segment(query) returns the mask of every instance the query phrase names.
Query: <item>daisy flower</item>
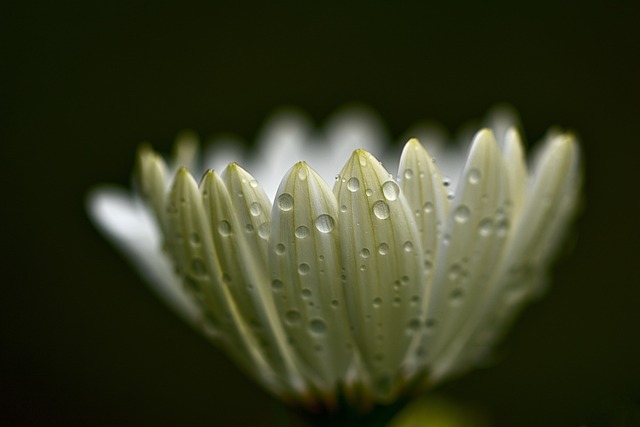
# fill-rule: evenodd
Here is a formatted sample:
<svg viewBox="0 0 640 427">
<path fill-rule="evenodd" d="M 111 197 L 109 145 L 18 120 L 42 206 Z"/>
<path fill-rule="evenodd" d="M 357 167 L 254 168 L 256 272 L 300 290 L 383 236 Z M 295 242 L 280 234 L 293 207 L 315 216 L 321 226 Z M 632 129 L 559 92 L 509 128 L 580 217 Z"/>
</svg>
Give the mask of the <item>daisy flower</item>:
<svg viewBox="0 0 640 427">
<path fill-rule="evenodd" d="M 491 114 L 485 126 L 458 146 L 445 145 L 435 128 L 417 127 L 401 152 L 397 173 L 384 149 L 384 132 L 368 109 L 348 109 L 336 115 L 321 132 L 315 131 L 302 115 L 290 111 L 274 116 L 268 123 L 253 153 L 244 154 L 233 141 L 217 141 L 201 156 L 195 137 L 187 132 L 178 138 L 174 155 L 168 161 L 145 145 L 139 150 L 134 193 L 106 185 L 92 191 L 87 209 L 98 227 L 128 257 L 168 305 L 222 349 L 256 382 L 292 405 L 316 412 L 334 412 L 345 406 L 364 413 L 376 405 L 388 405 L 422 391 L 474 366 L 484 357 L 522 306 L 542 291 L 551 259 L 576 209 L 581 181 L 578 146 L 573 135 L 551 130 L 528 164 L 514 115 L 504 109 Z"/>
</svg>

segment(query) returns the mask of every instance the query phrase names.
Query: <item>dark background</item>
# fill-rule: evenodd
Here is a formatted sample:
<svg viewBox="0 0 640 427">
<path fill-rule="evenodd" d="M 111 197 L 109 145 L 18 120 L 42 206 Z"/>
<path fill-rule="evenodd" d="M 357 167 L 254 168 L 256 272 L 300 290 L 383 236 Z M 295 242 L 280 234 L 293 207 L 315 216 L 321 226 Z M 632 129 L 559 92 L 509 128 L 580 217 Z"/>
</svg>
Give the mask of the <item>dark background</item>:
<svg viewBox="0 0 640 427">
<path fill-rule="evenodd" d="M 112 247 L 93 229 L 83 209 L 84 197 L 89 187 L 105 181 L 128 185 L 136 146 L 144 140 L 167 152 L 178 130 L 191 127 L 204 136 L 230 130 L 251 141 L 266 115 L 279 105 L 299 105 L 318 123 L 343 103 L 357 101 L 371 105 L 384 119 L 391 135 L 398 136 L 417 119 L 436 118 L 452 130 L 470 118 L 478 118 L 496 102 L 507 101 L 519 108 L 529 142 L 539 139 L 549 125 L 560 124 L 579 132 L 586 161 L 586 208 L 578 223 L 575 250 L 554 267 L 554 284 L 546 298 L 526 309 L 499 350 L 499 362 L 441 387 L 438 391 L 455 402 L 476 407 L 498 426 L 600 426 L 640 425 L 640 377 L 638 247 L 638 103 L 640 96 L 638 9 L 629 2 L 504 2 L 496 4 L 449 1 L 415 5 L 306 3 L 265 6 L 183 1 L 179 7 L 161 2 L 3 2 L 0 11 L 2 46 L 0 74 L 3 268 L 1 322 L 0 425 L 137 426 L 273 425 L 281 412 L 275 401 L 244 378 L 224 356 L 167 310 Z"/>
</svg>

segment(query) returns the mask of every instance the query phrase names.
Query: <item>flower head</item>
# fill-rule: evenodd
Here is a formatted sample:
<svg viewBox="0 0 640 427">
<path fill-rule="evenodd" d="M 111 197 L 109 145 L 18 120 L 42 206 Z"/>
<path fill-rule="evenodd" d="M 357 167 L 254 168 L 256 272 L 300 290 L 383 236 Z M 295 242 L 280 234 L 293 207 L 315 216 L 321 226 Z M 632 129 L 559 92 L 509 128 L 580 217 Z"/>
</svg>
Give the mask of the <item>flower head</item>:
<svg viewBox="0 0 640 427">
<path fill-rule="evenodd" d="M 551 131 L 530 166 L 526 165 L 520 136 L 509 113 L 494 114 L 491 127 L 477 131 L 465 156 L 441 151 L 444 173 L 418 139 L 411 138 L 402 151 L 396 179 L 371 152 L 380 138 L 371 119 L 361 111 L 340 115 L 329 128 L 324 145 L 311 139 L 300 119 L 288 115 L 275 120 L 265 133 L 264 157 L 257 159 L 258 176 L 282 173 L 273 167 L 297 156 L 314 160 L 320 173 L 302 160 L 290 166 L 277 188 L 268 178 L 258 180 L 234 162 L 219 173 L 208 168 L 198 183 L 190 171 L 198 160 L 192 135 L 182 135 L 172 162 L 168 164 L 148 146 L 139 149 L 137 179 L 140 198 L 112 188 L 102 188 L 91 193 L 89 210 L 98 225 L 132 258 L 170 306 L 220 346 L 255 380 L 286 401 L 314 410 L 335 410 L 344 399 L 349 405 L 364 410 L 374 404 L 386 404 L 430 386 L 473 366 L 491 347 L 522 304 L 541 291 L 550 259 L 575 209 L 580 183 L 578 147 L 572 135 Z M 329 187 L 326 168 L 335 167 L 336 154 L 354 150 Z M 218 149 L 213 161 L 229 157 Z"/>
</svg>

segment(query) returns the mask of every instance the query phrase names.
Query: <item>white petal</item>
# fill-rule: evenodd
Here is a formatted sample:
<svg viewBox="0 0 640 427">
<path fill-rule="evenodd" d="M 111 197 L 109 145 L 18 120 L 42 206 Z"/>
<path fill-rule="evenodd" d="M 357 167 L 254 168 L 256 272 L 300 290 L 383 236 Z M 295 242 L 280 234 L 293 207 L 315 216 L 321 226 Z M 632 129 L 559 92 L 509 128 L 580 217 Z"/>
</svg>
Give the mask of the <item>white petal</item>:
<svg viewBox="0 0 640 427">
<path fill-rule="evenodd" d="M 430 269 L 435 259 L 439 241 L 438 234 L 448 219 L 449 211 L 449 202 L 446 189 L 442 183 L 442 177 L 432 158 L 422 145 L 415 139 L 411 139 L 404 147 L 399 165 L 398 176 L 398 182 L 414 214 L 422 240 L 422 244 L 424 252 L 425 266 Z"/>
<path fill-rule="evenodd" d="M 181 281 L 175 273 L 170 259 L 161 249 L 161 234 L 153 218 L 137 199 L 131 196 L 123 190 L 113 187 L 102 187 L 92 190 L 87 199 L 87 209 L 94 222 L 113 244 L 117 246 L 132 262 L 138 271 L 159 295 L 162 300 L 190 323 L 194 324 L 199 320 L 200 311 L 183 290 L 181 285 Z"/>
<path fill-rule="evenodd" d="M 464 369 L 490 348 L 501 335 L 519 309 L 538 289 L 543 280 L 554 249 L 576 207 L 576 199 L 580 185 L 579 160 L 577 147 L 572 137 L 565 135 L 557 135 L 542 150 L 537 164 L 536 177 L 519 220 L 514 221 L 517 228 L 513 230 L 512 237 L 505 249 L 505 255 L 501 267 L 496 270 L 482 304 L 456 339 L 456 343 L 447 357 L 451 365 L 459 365 L 458 369 Z"/>
<path fill-rule="evenodd" d="M 331 190 L 318 174 L 302 162 L 295 165 L 285 176 L 279 189 L 273 209 L 272 230 L 270 242 L 271 286 L 276 306 L 283 320 L 292 350 L 299 354 L 300 359 L 305 361 L 304 373 L 321 391 L 331 393 L 342 379 L 353 358 L 353 353 L 341 277 L 341 262 L 337 202 Z"/>
<path fill-rule="evenodd" d="M 218 329 L 227 350 L 237 363 L 245 369 L 252 377 L 268 386 L 280 390 L 279 378 L 272 374 L 272 370 L 263 356 L 261 348 L 247 321 L 238 309 L 225 283 L 223 270 L 213 241 L 208 219 L 205 215 L 201 195 L 193 178 L 183 167 L 178 172 L 170 194 L 168 207 L 170 230 L 169 243 L 172 247 L 177 267 L 187 289 L 204 312 L 211 327 Z"/>
<path fill-rule="evenodd" d="M 526 199 L 528 190 L 527 181 L 527 170 L 522 142 L 520 135 L 515 128 L 509 128 L 506 132 L 504 138 L 503 150 L 510 188 L 510 199 L 512 203 L 512 212 L 515 219 L 519 218 Z M 514 222 L 513 226 L 518 226 Z"/>
<path fill-rule="evenodd" d="M 449 361 L 440 356 L 455 339 L 459 331 L 478 305 L 482 304 L 489 280 L 500 264 L 504 243 L 509 231 L 511 216 L 507 201 L 509 196 L 506 167 L 490 130 L 482 130 L 476 136 L 460 181 L 458 193 L 452 204 L 450 216 L 444 229 L 441 247 L 438 252 L 436 275 L 427 311 L 429 317 L 437 326 L 426 342 L 428 350 L 427 360 L 434 362 L 435 376 L 440 375 L 440 371 L 448 368 Z"/>
<path fill-rule="evenodd" d="M 346 296 L 354 329 L 354 336 L 361 352 L 364 364 L 371 373 L 374 381 L 374 391 L 379 399 L 386 401 L 394 397 L 402 380 L 403 369 L 412 370 L 413 366 L 407 366 L 414 357 L 408 353 L 422 322 L 419 299 L 424 292 L 425 283 L 422 262 L 422 246 L 413 215 L 400 189 L 390 175 L 372 155 L 362 150 L 357 150 L 343 168 L 334 190 L 340 209 L 339 221 Z"/>
<path fill-rule="evenodd" d="M 249 174 L 233 163 L 225 172 L 229 183 L 212 171 L 206 172 L 201 186 L 205 215 L 209 224 L 213 244 L 222 275 L 222 287 L 228 304 L 232 306 L 238 322 L 244 322 L 243 338 L 249 341 L 254 349 L 260 351 L 259 356 L 266 358 L 262 363 L 269 364 L 269 369 L 261 366 L 257 374 L 269 376 L 272 370 L 278 376 L 269 380 L 281 382 L 277 387 L 287 391 L 300 391 L 299 376 L 289 353 L 281 323 L 271 296 L 269 275 L 262 250 L 266 248 L 269 230 L 270 205 L 261 204 L 266 199 L 261 188 Z"/>
</svg>

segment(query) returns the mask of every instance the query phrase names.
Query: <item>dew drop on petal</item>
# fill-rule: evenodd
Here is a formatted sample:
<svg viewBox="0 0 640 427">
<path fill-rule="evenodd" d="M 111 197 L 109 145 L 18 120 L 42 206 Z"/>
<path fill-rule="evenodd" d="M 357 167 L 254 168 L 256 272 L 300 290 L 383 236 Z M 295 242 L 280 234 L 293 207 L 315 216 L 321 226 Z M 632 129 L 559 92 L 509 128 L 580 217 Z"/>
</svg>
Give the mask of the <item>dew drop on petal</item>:
<svg viewBox="0 0 640 427">
<path fill-rule="evenodd" d="M 308 236 L 309 234 L 309 229 L 305 226 L 300 226 L 296 228 L 295 232 L 295 236 L 298 238 L 302 239 Z"/>
<path fill-rule="evenodd" d="M 306 180 L 308 175 L 308 170 L 304 167 L 302 167 L 298 169 L 298 176 L 299 180 L 304 181 Z"/>
<path fill-rule="evenodd" d="M 363 155 L 360 155 L 359 158 L 359 162 L 362 167 L 363 167 L 367 166 L 367 162 Z"/>
<path fill-rule="evenodd" d="M 363 248 L 360 252 L 360 256 L 364 258 L 368 258 L 370 256 L 370 252 L 369 249 L 365 248 Z"/>
<path fill-rule="evenodd" d="M 203 261 L 200 259 L 195 258 L 191 262 L 191 267 L 192 273 L 196 276 L 204 276 L 206 273 L 206 268 Z"/>
<path fill-rule="evenodd" d="M 373 204 L 373 212 L 376 217 L 380 219 L 386 219 L 390 216 L 390 211 L 389 207 L 385 201 L 379 200 Z"/>
<path fill-rule="evenodd" d="M 253 202 L 250 206 L 250 214 L 253 216 L 259 216 L 262 211 L 261 205 L 257 202 Z"/>
<path fill-rule="evenodd" d="M 472 169 L 471 169 L 468 176 L 468 180 L 470 184 L 476 184 L 480 181 L 481 175 L 480 171 L 478 169 L 474 168 Z"/>
<path fill-rule="evenodd" d="M 285 253 L 286 249 L 285 245 L 283 243 L 279 243 L 275 246 L 275 250 L 277 254 L 281 255 Z"/>
<path fill-rule="evenodd" d="M 258 228 L 258 234 L 261 238 L 266 239 L 269 237 L 270 233 L 270 224 L 266 222 L 261 224 Z"/>
<path fill-rule="evenodd" d="M 381 306 L 382 304 L 382 299 L 378 297 L 376 297 L 373 301 L 373 307 L 377 308 Z"/>
<path fill-rule="evenodd" d="M 251 233 L 255 230 L 254 229 L 253 225 L 249 223 L 245 225 L 245 230 L 247 233 Z"/>
<path fill-rule="evenodd" d="M 283 282 L 282 281 L 278 279 L 274 279 L 273 281 L 272 279 L 272 289 L 275 291 L 279 291 L 281 290 L 283 286 Z"/>
<path fill-rule="evenodd" d="M 378 251 L 380 255 L 384 255 L 388 254 L 389 250 L 389 247 L 387 243 L 381 243 L 378 248 Z"/>
<path fill-rule="evenodd" d="M 433 205 L 431 202 L 427 202 L 423 205 L 423 209 L 425 213 L 429 213 L 433 211 Z"/>
<path fill-rule="evenodd" d="M 492 234 L 493 230 L 493 221 L 489 218 L 485 218 L 479 223 L 478 228 L 478 232 L 481 236 L 486 237 Z"/>
<path fill-rule="evenodd" d="M 228 221 L 224 220 L 223 220 L 219 222 L 218 226 L 218 230 L 221 236 L 229 236 L 231 233 L 231 227 Z"/>
<path fill-rule="evenodd" d="M 368 195 L 369 197 L 372 196 L 373 192 L 371 189 L 366 189 L 365 193 L 367 197 Z"/>
<path fill-rule="evenodd" d="M 299 263 L 298 270 L 299 274 L 304 275 L 308 274 L 310 269 L 310 267 L 309 265 L 305 263 L 301 263 L 300 265 Z"/>
<path fill-rule="evenodd" d="M 411 241 L 407 241 L 403 244 L 403 248 L 405 252 L 411 252 L 413 249 L 413 244 Z"/>
<path fill-rule="evenodd" d="M 508 219 L 504 218 L 499 221 L 498 222 L 496 226 L 496 232 L 499 237 L 504 237 L 507 235 L 509 228 L 509 223 Z"/>
<path fill-rule="evenodd" d="M 455 220 L 460 223 L 464 223 L 465 222 L 469 219 L 470 215 L 470 210 L 467 206 L 463 205 L 459 205 L 455 210 L 454 215 Z"/>
<path fill-rule="evenodd" d="M 339 305 L 339 301 L 336 299 L 335 299 L 331 301 L 331 305 L 333 308 L 337 308 Z"/>
<path fill-rule="evenodd" d="M 305 298 L 310 298 L 312 295 L 312 293 L 310 289 L 306 288 L 302 290 L 302 296 Z"/>
<path fill-rule="evenodd" d="M 341 205 L 340 210 L 340 211 L 344 213 L 345 212 L 347 211 L 347 206 L 345 205 Z"/>
<path fill-rule="evenodd" d="M 301 317 L 300 313 L 296 310 L 290 310 L 285 313 L 286 320 L 290 323 L 294 324 L 299 321 Z"/>
<path fill-rule="evenodd" d="M 313 333 L 318 334 L 324 334 L 326 330 L 326 324 L 323 319 L 317 318 L 316 319 L 312 319 L 309 323 L 309 328 Z"/>
<path fill-rule="evenodd" d="M 382 186 L 383 195 L 387 200 L 392 201 L 396 200 L 398 196 L 400 191 L 398 186 L 395 181 L 386 181 Z"/>
<path fill-rule="evenodd" d="M 331 215 L 325 214 L 321 214 L 316 218 L 315 223 L 315 228 L 322 233 L 328 233 L 332 231 L 335 226 L 335 221 Z"/>
<path fill-rule="evenodd" d="M 464 295 L 464 290 L 461 288 L 456 288 L 451 291 L 450 296 L 450 302 L 453 304 L 458 304 L 461 302 Z"/>
<path fill-rule="evenodd" d="M 404 171 L 404 175 L 405 179 L 411 179 L 413 176 L 413 170 L 411 169 L 407 169 Z"/>
<path fill-rule="evenodd" d="M 292 209 L 293 207 L 293 198 L 290 194 L 286 193 L 282 193 L 278 198 L 278 199 L 277 203 L 279 208 L 283 211 L 288 211 Z"/>
<path fill-rule="evenodd" d="M 420 329 L 421 325 L 421 323 L 420 319 L 416 318 L 414 318 L 410 320 L 408 324 L 408 329 L 411 333 L 415 333 L 416 332 Z"/>
<path fill-rule="evenodd" d="M 355 177 L 353 177 L 349 179 L 347 183 L 347 188 L 352 192 L 356 192 L 359 188 L 360 184 L 359 180 Z"/>
<path fill-rule="evenodd" d="M 200 235 L 194 232 L 195 233 L 191 233 L 190 241 L 192 245 L 197 246 L 201 243 Z"/>
</svg>

